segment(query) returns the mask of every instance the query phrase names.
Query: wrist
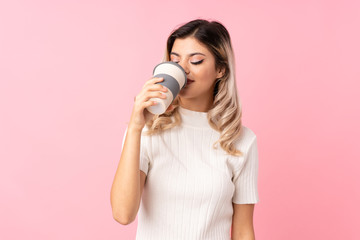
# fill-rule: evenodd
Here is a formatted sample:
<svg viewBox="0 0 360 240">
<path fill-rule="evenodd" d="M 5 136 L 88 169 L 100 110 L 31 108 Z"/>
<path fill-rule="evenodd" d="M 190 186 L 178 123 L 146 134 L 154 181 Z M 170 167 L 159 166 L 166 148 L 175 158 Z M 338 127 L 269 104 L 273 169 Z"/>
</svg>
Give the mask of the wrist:
<svg viewBox="0 0 360 240">
<path fill-rule="evenodd" d="M 128 127 L 128 132 L 130 132 L 141 133 L 143 128 L 143 127 L 131 124 L 129 124 Z"/>
</svg>

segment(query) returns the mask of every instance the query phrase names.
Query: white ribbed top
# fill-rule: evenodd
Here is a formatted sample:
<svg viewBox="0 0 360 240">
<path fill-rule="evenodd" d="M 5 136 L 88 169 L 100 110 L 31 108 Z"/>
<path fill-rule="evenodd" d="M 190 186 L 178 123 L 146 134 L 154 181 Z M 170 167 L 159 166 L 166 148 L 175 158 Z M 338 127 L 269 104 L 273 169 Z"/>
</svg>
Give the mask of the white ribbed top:
<svg viewBox="0 0 360 240">
<path fill-rule="evenodd" d="M 258 171 L 258 154 L 256 134 L 251 130 L 243 125 L 241 135 L 236 142 L 236 147 L 246 155 L 239 157 L 229 155 L 218 145 L 218 149 L 213 149 L 212 145 L 219 137 L 219 133 L 211 128 L 207 121 L 207 112 L 198 112 L 179 107 L 179 111 L 182 118 L 182 124 L 159 134 L 150 136 L 143 135 L 141 139 L 140 156 L 140 170 L 147 174 L 147 177 L 138 214 L 137 240 L 185 240 L 197 239 L 216 240 L 229 240 L 233 211 L 232 202 L 239 204 L 259 202 L 257 185 Z M 147 129 L 145 125 L 143 132 Z"/>
</svg>

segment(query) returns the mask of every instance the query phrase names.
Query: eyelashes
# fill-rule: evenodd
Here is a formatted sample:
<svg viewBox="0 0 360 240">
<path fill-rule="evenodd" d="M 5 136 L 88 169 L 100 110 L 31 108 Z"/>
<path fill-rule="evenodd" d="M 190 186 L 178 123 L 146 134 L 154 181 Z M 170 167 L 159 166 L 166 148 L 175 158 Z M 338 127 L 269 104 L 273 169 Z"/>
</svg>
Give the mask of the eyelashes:
<svg viewBox="0 0 360 240">
<path fill-rule="evenodd" d="M 197 65 L 202 63 L 204 60 L 202 60 L 195 62 L 191 62 L 193 65 Z M 173 61 L 173 62 L 178 63 L 180 62 Z"/>
<path fill-rule="evenodd" d="M 197 62 L 191 62 L 192 64 L 197 65 L 202 63 L 204 61 L 202 60 L 201 60 Z"/>
</svg>

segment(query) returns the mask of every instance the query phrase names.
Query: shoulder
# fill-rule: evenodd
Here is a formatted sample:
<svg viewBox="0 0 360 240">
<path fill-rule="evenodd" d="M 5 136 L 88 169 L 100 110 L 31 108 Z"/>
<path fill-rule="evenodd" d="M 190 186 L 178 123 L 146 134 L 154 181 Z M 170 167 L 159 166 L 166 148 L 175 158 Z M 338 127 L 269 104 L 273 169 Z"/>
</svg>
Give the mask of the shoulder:
<svg viewBox="0 0 360 240">
<path fill-rule="evenodd" d="M 256 135 L 254 131 L 248 127 L 243 125 L 242 125 L 241 129 L 240 134 L 234 141 L 233 143 L 235 148 L 241 152 L 243 154 L 240 156 L 229 155 L 229 162 L 231 163 L 233 171 L 234 172 L 239 171 L 237 170 L 242 169 L 246 160 L 246 156 L 247 156 L 251 146 L 255 143 L 256 143 Z"/>
<path fill-rule="evenodd" d="M 242 126 L 241 131 L 244 136 L 251 137 L 256 137 L 256 135 L 254 131 L 248 127 L 243 125 Z"/>
<path fill-rule="evenodd" d="M 239 137 L 235 140 L 235 145 L 237 149 L 240 149 L 240 151 L 246 151 L 254 141 L 256 141 L 257 136 L 253 130 L 246 126 L 242 125 L 241 128 Z"/>
<path fill-rule="evenodd" d="M 243 125 L 242 125 L 239 137 L 236 139 L 236 143 L 237 147 L 243 146 L 242 147 L 242 148 L 250 146 L 256 139 L 257 137 L 254 131 L 248 127 Z"/>
</svg>

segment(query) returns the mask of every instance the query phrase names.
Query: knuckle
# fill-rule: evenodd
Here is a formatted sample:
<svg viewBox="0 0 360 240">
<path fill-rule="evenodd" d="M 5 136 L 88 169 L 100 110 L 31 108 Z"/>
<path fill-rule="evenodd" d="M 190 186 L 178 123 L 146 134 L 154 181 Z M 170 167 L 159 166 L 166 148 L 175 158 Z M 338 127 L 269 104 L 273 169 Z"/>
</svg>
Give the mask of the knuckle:
<svg viewBox="0 0 360 240">
<path fill-rule="evenodd" d="M 148 92 L 151 87 L 148 85 L 144 88 L 145 93 L 146 92 Z"/>
</svg>

